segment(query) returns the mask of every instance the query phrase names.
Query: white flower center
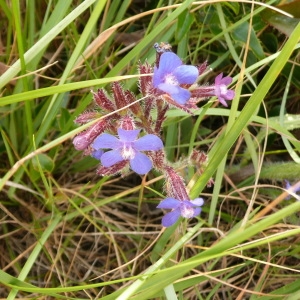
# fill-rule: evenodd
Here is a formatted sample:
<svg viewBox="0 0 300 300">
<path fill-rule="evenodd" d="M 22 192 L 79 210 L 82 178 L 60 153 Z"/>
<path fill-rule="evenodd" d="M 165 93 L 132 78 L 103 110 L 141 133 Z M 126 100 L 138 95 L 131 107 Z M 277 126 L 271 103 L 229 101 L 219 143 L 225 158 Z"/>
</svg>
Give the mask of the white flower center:
<svg viewBox="0 0 300 300">
<path fill-rule="evenodd" d="M 227 93 L 227 86 L 223 84 L 220 86 L 220 91 L 221 95 L 226 95 Z"/>
<path fill-rule="evenodd" d="M 175 85 L 179 85 L 179 83 L 174 75 L 170 73 L 171 74 L 167 74 L 164 78 L 164 80 L 166 84 Z"/>
<path fill-rule="evenodd" d="M 122 154 L 121 154 L 125 161 L 126 160 L 130 160 L 134 158 L 135 156 L 135 151 L 132 147 L 131 143 L 124 143 L 123 149 L 122 150 Z"/>
<path fill-rule="evenodd" d="M 183 204 L 181 207 L 181 213 L 182 217 L 187 218 L 192 218 L 194 215 L 194 209 L 191 207 L 189 207 Z"/>
</svg>

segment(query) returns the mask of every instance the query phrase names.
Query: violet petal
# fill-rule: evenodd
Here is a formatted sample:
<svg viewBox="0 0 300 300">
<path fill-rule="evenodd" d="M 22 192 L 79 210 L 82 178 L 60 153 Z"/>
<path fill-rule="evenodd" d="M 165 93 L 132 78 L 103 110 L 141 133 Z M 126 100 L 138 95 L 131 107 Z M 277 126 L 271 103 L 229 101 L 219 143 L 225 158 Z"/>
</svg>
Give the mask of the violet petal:
<svg viewBox="0 0 300 300">
<path fill-rule="evenodd" d="M 158 150 L 163 148 L 163 144 L 160 138 L 155 135 L 151 134 L 149 134 L 142 137 L 134 142 L 134 148 L 137 150 L 141 151 L 145 151 Z"/>
<path fill-rule="evenodd" d="M 179 218 L 181 214 L 180 213 L 180 209 L 176 209 L 171 212 L 167 213 L 162 219 L 162 224 L 164 227 L 168 227 L 173 225 Z"/>
<path fill-rule="evenodd" d="M 182 65 L 182 61 L 181 60 L 175 53 L 171 52 L 166 52 L 162 54 L 160 58 L 159 67 L 158 69 L 162 71 L 165 75 L 171 73 L 178 67 Z"/>
<path fill-rule="evenodd" d="M 163 200 L 162 200 L 157 207 L 157 208 L 168 209 L 175 209 L 180 206 L 180 201 L 176 199 L 172 198 L 167 198 Z"/>
<path fill-rule="evenodd" d="M 223 97 L 227 100 L 232 100 L 235 96 L 235 91 L 231 90 L 228 90 L 225 96 L 224 94 Z"/>
<path fill-rule="evenodd" d="M 131 142 L 136 140 L 138 135 L 140 131 L 140 129 L 134 130 L 125 130 L 121 128 L 118 129 L 118 134 L 121 141 L 124 142 Z"/>
<path fill-rule="evenodd" d="M 186 65 L 181 65 L 175 69 L 173 73 L 177 80 L 178 80 L 179 84 L 192 84 L 195 82 L 199 75 L 198 69 L 194 66 Z"/>
<path fill-rule="evenodd" d="M 163 81 L 164 83 L 164 78 L 165 74 L 162 72 L 161 71 L 161 70 L 156 67 L 154 68 L 153 79 L 153 85 L 156 89 L 158 86 L 158 85 L 162 83 Z"/>
<path fill-rule="evenodd" d="M 228 105 L 226 101 L 222 96 L 218 96 L 218 99 L 221 104 L 226 107 L 228 107 Z"/>
<path fill-rule="evenodd" d="M 142 175 L 147 173 L 151 170 L 152 166 L 152 163 L 150 159 L 145 154 L 138 152 L 137 152 L 134 158 L 130 160 L 130 166 L 132 170 L 138 174 Z"/>
<path fill-rule="evenodd" d="M 228 76 L 221 79 L 221 84 L 223 84 L 227 86 L 227 85 L 231 84 L 232 80 L 232 78 Z"/>
<path fill-rule="evenodd" d="M 93 148 L 97 150 L 100 149 L 117 149 L 122 146 L 122 144 L 119 139 L 112 135 L 110 134 L 104 133 L 102 134 L 96 138 L 93 144 Z"/>
<path fill-rule="evenodd" d="M 118 150 L 112 150 L 104 153 L 101 157 L 101 162 L 104 167 L 110 167 L 119 162 L 123 161 L 124 159 L 121 154 Z"/>
<path fill-rule="evenodd" d="M 167 83 L 162 83 L 158 85 L 158 88 L 164 92 L 170 95 L 173 94 L 179 93 L 181 88 L 177 85 L 175 85 Z"/>
<path fill-rule="evenodd" d="M 201 212 L 201 208 L 200 207 L 196 207 L 195 209 L 194 207 L 194 212 L 193 217 L 194 217 L 198 216 Z"/>
<path fill-rule="evenodd" d="M 172 85 L 163 83 L 161 84 L 160 84 L 158 88 L 166 93 L 170 95 L 173 100 L 182 105 L 184 105 L 189 99 L 191 95 L 191 93 L 187 90 L 175 85 Z"/>
<path fill-rule="evenodd" d="M 178 103 L 182 105 L 183 105 L 190 99 L 191 95 L 190 91 L 187 90 L 182 88 L 179 88 L 179 93 L 173 94 L 171 94 L 172 99 Z"/>
<path fill-rule="evenodd" d="M 204 204 L 204 200 L 201 198 L 195 198 L 195 199 L 190 201 L 193 205 L 198 206 L 202 206 Z"/>
<path fill-rule="evenodd" d="M 219 85 L 223 82 L 220 81 L 222 81 L 223 73 L 221 73 L 215 77 L 215 85 Z"/>
<path fill-rule="evenodd" d="M 103 155 L 104 151 L 102 150 L 96 150 L 92 152 L 91 155 L 92 157 L 98 160 L 100 160 L 102 155 Z"/>
</svg>

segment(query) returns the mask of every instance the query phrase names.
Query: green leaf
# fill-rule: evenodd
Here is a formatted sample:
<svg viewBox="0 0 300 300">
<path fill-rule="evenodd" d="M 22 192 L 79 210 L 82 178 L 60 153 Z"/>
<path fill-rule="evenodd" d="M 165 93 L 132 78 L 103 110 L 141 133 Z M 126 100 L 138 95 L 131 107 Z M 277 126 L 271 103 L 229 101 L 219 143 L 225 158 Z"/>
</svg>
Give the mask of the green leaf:
<svg viewBox="0 0 300 300">
<path fill-rule="evenodd" d="M 260 38 L 265 47 L 271 52 L 274 53 L 278 50 L 278 36 L 273 33 L 264 33 Z"/>
<path fill-rule="evenodd" d="M 226 6 L 232 10 L 237 16 L 240 10 L 240 4 L 237 2 L 231 2 L 228 1 L 221 3 Z"/>
<path fill-rule="evenodd" d="M 48 155 L 44 154 L 38 154 L 38 155 L 34 157 L 32 161 L 33 167 L 36 171 L 39 171 L 39 167 L 41 167 L 42 171 L 51 173 L 50 172 L 54 169 L 54 161 Z"/>
<path fill-rule="evenodd" d="M 281 32 L 288 36 L 290 36 L 293 31 L 299 22 L 300 18 L 291 18 L 269 9 L 265 9 L 261 14 L 262 18 L 269 24 L 277 29 Z M 278 8 L 282 9 L 282 6 Z M 300 5 L 299 3 L 296 5 Z"/>
<path fill-rule="evenodd" d="M 242 24 L 235 28 L 232 34 L 233 39 L 244 44 L 248 43 L 247 42 L 248 35 L 249 29 L 249 23 L 247 22 L 242 23 Z M 262 48 L 259 40 L 256 35 L 256 34 L 252 27 L 250 30 L 250 48 L 259 59 L 263 59 L 265 56 L 264 52 Z"/>
<path fill-rule="evenodd" d="M 176 37 L 178 41 L 182 40 L 187 33 L 189 31 L 190 31 L 191 26 L 194 21 L 194 18 L 192 14 L 191 14 L 187 11 L 186 11 L 180 15 L 178 19 L 177 28 L 177 37 Z"/>
<path fill-rule="evenodd" d="M 65 127 L 68 123 L 69 121 L 72 117 L 68 109 L 64 108 L 61 108 L 61 115 L 59 119 L 59 126 L 62 131 L 63 131 Z"/>
</svg>

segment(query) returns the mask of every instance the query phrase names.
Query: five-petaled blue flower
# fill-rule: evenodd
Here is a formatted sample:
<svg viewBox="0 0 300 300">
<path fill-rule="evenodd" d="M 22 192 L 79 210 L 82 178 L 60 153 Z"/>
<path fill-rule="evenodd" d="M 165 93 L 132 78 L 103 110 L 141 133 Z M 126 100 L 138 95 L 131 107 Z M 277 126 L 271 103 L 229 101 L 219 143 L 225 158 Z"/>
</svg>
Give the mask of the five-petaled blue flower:
<svg viewBox="0 0 300 300">
<path fill-rule="evenodd" d="M 201 198 L 197 198 L 193 200 L 179 200 L 172 198 L 167 198 L 163 200 L 162 200 L 160 204 L 156 207 L 159 208 L 168 209 L 172 209 L 172 211 L 166 214 L 162 219 L 162 224 L 164 227 L 168 227 L 174 224 L 179 218 L 181 216 L 185 218 L 192 218 L 200 214 L 201 210 L 200 206 L 201 207 L 204 203 L 204 200 Z"/>
<path fill-rule="evenodd" d="M 199 75 L 198 69 L 194 66 L 184 65 L 181 60 L 177 55 L 172 52 L 166 52 L 161 55 L 158 68 L 156 67 L 154 68 L 153 81 L 153 86 L 163 92 L 169 95 L 176 102 L 183 105 L 190 99 L 191 95 L 190 91 L 180 86 L 181 85 L 188 84 L 190 85 L 194 83 Z"/>
<path fill-rule="evenodd" d="M 159 150 L 163 148 L 163 144 L 160 138 L 152 134 L 148 134 L 138 139 L 136 139 L 141 129 L 135 130 L 125 130 L 120 128 L 116 131 L 118 131 L 119 139 L 111 134 L 104 133 L 95 139 L 93 146 L 94 150 L 107 149 L 113 149 L 103 153 L 100 157 L 101 162 L 104 167 L 111 167 L 117 163 L 125 160 L 129 162 L 132 170 L 139 174 L 145 174 L 151 170 L 152 166 L 152 161 L 144 154 L 139 151 L 155 151 Z"/>
</svg>

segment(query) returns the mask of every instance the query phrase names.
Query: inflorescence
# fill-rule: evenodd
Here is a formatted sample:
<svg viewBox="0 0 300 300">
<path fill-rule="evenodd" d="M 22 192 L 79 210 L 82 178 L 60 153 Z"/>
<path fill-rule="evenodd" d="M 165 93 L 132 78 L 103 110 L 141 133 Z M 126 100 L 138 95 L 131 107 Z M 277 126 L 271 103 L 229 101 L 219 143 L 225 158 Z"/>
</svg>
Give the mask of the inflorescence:
<svg viewBox="0 0 300 300">
<path fill-rule="evenodd" d="M 138 85 L 143 101 L 137 101 L 137 97 L 130 90 L 126 90 L 118 81 L 111 84 L 112 96 L 108 95 L 104 89 L 93 92 L 93 96 L 96 109 L 82 113 L 74 120 L 78 124 L 85 124 L 93 120 L 100 119 L 87 129 L 76 136 L 73 140 L 74 147 L 78 150 L 83 150 L 84 155 L 90 155 L 101 162 L 96 171 L 98 175 L 105 176 L 120 174 L 124 176 L 131 170 L 141 175 L 147 174 L 153 168 L 162 173 L 165 178 L 165 192 L 167 196 L 157 207 L 171 210 L 162 218 L 162 225 L 168 227 L 174 224 L 181 217 L 189 219 L 199 215 L 204 202 L 203 198 L 190 199 L 187 192 L 185 183 L 183 179 L 166 159 L 161 136 L 162 126 L 169 108 L 174 107 L 192 114 L 192 109 L 197 109 L 197 103 L 212 96 L 216 96 L 221 104 L 227 107 L 227 101 L 232 100 L 235 95 L 233 90 L 228 89 L 228 85 L 232 82 L 232 77 L 223 77 L 222 73 L 216 76 L 214 85 L 200 86 L 197 82 L 198 78 L 207 68 L 206 62 L 198 66 L 184 65 L 181 59 L 171 51 L 171 45 L 163 43 L 156 43 L 154 47 L 156 51 L 156 60 L 154 68 L 149 63 L 139 64 L 139 72 L 140 76 Z M 207 154 L 193 149 L 189 159 L 197 169 L 198 173 L 202 173 L 207 161 Z M 214 183 L 212 178 L 207 185 L 210 186 Z"/>
</svg>

